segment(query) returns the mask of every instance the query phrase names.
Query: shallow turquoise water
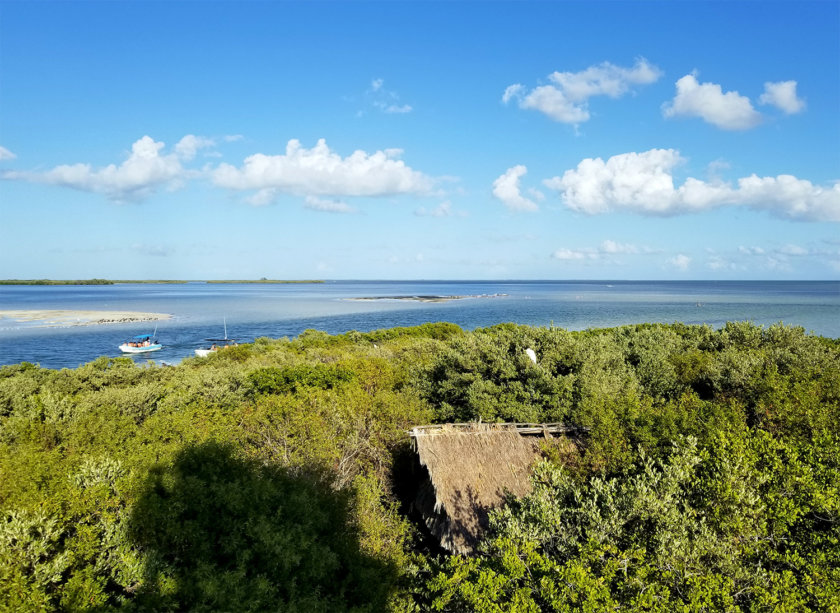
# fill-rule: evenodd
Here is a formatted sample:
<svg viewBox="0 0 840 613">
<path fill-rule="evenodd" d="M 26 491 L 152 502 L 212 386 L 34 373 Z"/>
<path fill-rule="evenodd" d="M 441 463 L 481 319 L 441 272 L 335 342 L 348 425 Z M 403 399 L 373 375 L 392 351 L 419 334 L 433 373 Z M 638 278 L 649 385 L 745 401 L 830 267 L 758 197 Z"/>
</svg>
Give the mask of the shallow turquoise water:
<svg viewBox="0 0 840 613">
<path fill-rule="evenodd" d="M 174 319 L 158 323 L 158 336 L 165 349 L 136 359 L 174 362 L 191 355 L 206 337 L 221 337 L 225 320 L 229 335 L 247 342 L 258 337 L 293 337 L 308 327 L 334 333 L 421 324 L 425 322 L 448 321 L 469 329 L 507 322 L 543 326 L 552 325 L 572 330 L 646 322 L 681 322 L 719 326 L 730 320 L 748 320 L 765 326 L 782 321 L 827 337 L 840 337 L 840 282 L 792 282 L 496 281 L 336 281 L 319 284 L 267 285 L 245 284 L 125 284 L 109 286 L 0 286 L 0 310 L 41 309 L 97 309 L 171 313 Z M 101 355 L 120 356 L 117 346 L 128 336 L 152 331 L 153 324 L 117 324 L 105 326 L 46 328 L 0 320 L 0 365 L 28 361 L 52 368 L 75 367 Z M 468 296 L 462 300 L 434 303 L 394 300 L 387 297 L 413 295 Z M 361 302 L 354 298 L 381 298 Z"/>
</svg>

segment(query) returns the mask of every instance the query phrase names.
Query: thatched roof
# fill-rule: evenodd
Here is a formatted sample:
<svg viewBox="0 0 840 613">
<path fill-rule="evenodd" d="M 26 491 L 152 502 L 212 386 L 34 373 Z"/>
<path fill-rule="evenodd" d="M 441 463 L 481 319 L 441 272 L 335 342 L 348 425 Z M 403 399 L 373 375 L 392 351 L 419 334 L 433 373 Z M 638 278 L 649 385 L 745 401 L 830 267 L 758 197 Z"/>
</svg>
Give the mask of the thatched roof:
<svg viewBox="0 0 840 613">
<path fill-rule="evenodd" d="M 540 457 L 540 437 L 522 434 L 540 434 L 549 438 L 551 433 L 570 430 L 559 424 L 451 424 L 439 426 L 421 426 L 410 431 L 421 464 L 428 471 L 429 482 L 421 488 L 415 501 L 415 507 L 422 515 L 428 528 L 446 550 L 459 553 L 471 553 L 487 526 L 488 512 L 502 503 L 506 492 L 521 498 L 531 491 L 530 473 L 533 465 Z"/>
</svg>

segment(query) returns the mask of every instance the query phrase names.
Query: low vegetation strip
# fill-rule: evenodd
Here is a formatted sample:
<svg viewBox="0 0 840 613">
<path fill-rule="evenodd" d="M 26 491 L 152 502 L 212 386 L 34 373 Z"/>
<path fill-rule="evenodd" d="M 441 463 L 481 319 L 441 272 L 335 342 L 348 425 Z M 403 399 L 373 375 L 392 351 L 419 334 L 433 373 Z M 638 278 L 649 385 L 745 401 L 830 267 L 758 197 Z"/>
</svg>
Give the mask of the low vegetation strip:
<svg viewBox="0 0 840 613">
<path fill-rule="evenodd" d="M 0 280 L 0 285 L 111 285 L 116 282 L 103 279 L 75 280 L 54 280 L 46 279 L 30 280 L 8 279 L 6 280 Z"/>
<path fill-rule="evenodd" d="M 172 367 L 104 357 L 73 370 L 50 370 L 26 363 L 0 367 L 0 602 L 8 610 L 42 610 L 555 611 L 840 610 L 840 341 L 806 334 L 801 328 L 730 323 L 719 329 L 686 325 L 643 325 L 579 332 L 505 324 L 468 332 L 448 323 L 333 336 L 310 329 L 294 339 L 263 339 Z M 496 508 L 486 510 L 486 526 L 466 554 L 446 553 L 413 510 L 416 457 L 408 432 L 418 426 L 456 423 L 562 424 L 575 429 L 575 444 L 532 447 L 533 469 L 516 475 Z M 482 478 L 455 444 L 453 458 L 428 448 L 455 501 L 470 501 Z M 493 454 L 485 454 L 486 473 L 512 469 L 492 466 Z"/>
<path fill-rule="evenodd" d="M 263 278 L 256 280 L 134 280 L 114 280 L 100 279 L 78 280 L 53 280 L 49 279 L 29 280 L 9 279 L 0 281 L 0 285 L 103 285 L 126 284 L 182 284 L 200 282 L 215 284 L 303 284 L 325 283 L 323 280 L 271 280 Z"/>
</svg>

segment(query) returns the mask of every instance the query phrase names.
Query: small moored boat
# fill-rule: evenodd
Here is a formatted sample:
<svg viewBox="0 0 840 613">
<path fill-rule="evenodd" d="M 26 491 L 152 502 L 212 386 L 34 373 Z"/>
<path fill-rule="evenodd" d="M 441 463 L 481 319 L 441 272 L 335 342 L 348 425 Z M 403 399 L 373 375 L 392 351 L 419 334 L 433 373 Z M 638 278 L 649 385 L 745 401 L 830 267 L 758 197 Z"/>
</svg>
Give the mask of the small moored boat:
<svg viewBox="0 0 840 613">
<path fill-rule="evenodd" d="M 224 338 L 210 338 L 204 339 L 212 345 L 208 348 L 199 348 L 195 349 L 195 355 L 199 357 L 206 357 L 222 349 L 237 345 L 236 339 L 227 338 L 226 321 L 224 321 Z"/>
<path fill-rule="evenodd" d="M 143 353 L 155 351 L 162 349 L 162 345 L 157 340 L 154 334 L 136 335 L 119 346 L 120 351 L 124 353 Z"/>
</svg>

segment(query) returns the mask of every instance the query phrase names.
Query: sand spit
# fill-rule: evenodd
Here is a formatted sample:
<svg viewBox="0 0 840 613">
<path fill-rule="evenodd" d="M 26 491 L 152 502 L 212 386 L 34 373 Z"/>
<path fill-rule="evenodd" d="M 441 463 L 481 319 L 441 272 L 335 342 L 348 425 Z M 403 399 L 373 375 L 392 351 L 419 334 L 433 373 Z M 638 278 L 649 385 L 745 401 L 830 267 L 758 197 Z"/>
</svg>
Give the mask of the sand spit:
<svg viewBox="0 0 840 613">
<path fill-rule="evenodd" d="M 167 320 L 172 318 L 171 314 L 124 311 L 83 310 L 0 310 L 0 321 L 7 319 L 23 324 L 38 327 L 58 327 L 115 324 L 138 322 Z"/>
<path fill-rule="evenodd" d="M 508 295 L 506 294 L 496 293 L 498 294 L 465 295 L 405 295 L 389 296 L 367 297 L 348 298 L 344 300 L 353 301 L 408 301 L 427 302 L 431 303 L 436 302 L 445 302 L 457 300 L 492 298 L 503 297 Z"/>
</svg>

